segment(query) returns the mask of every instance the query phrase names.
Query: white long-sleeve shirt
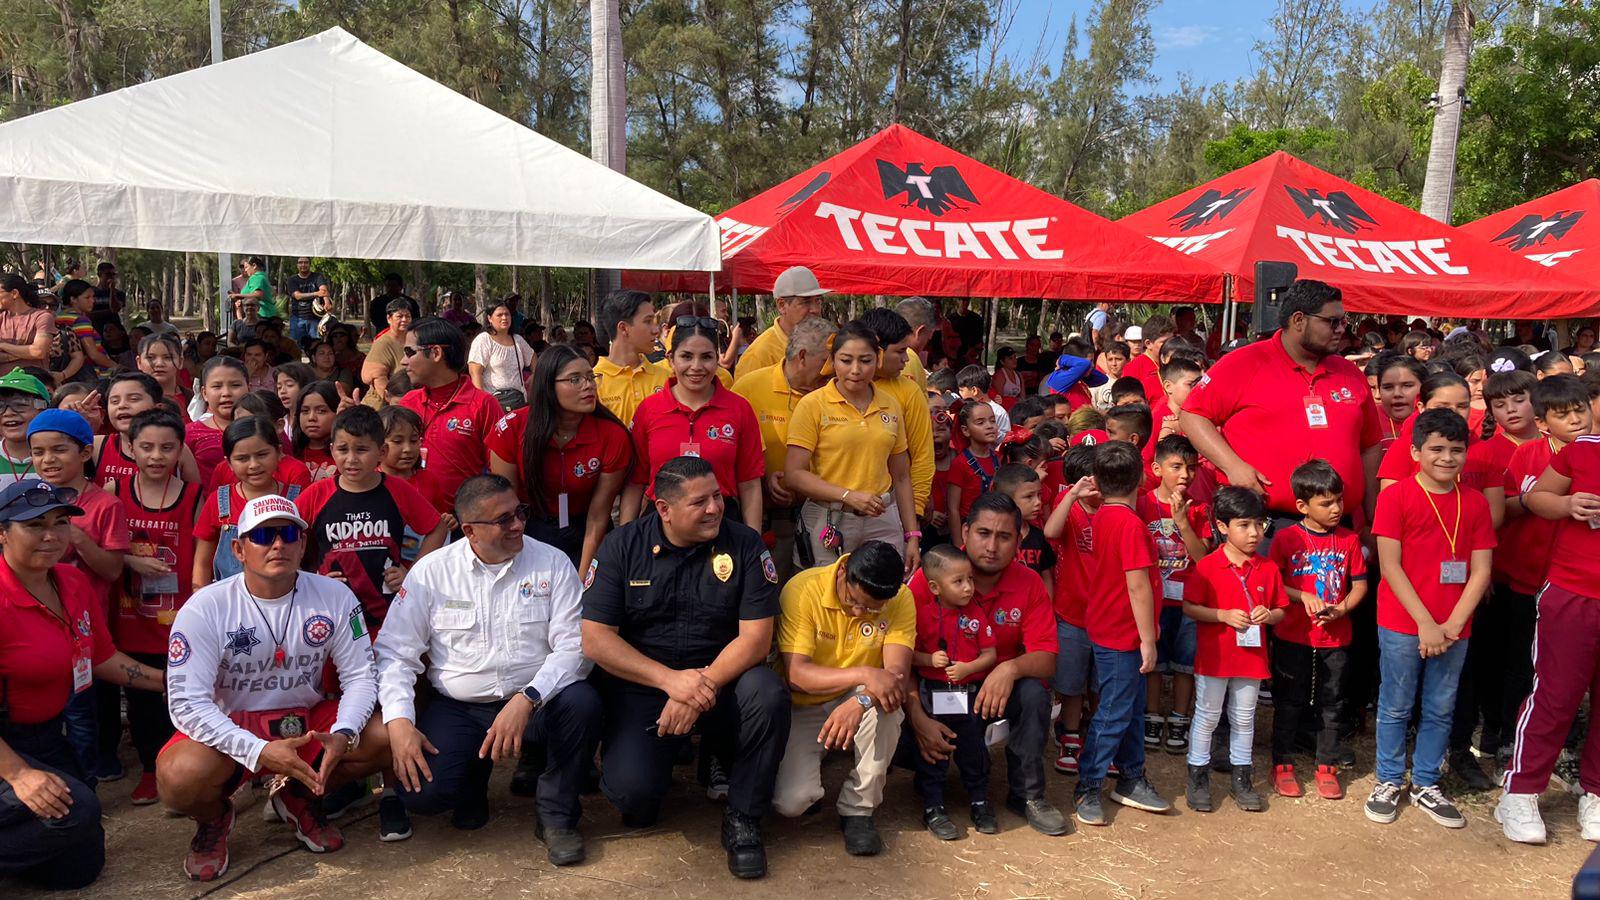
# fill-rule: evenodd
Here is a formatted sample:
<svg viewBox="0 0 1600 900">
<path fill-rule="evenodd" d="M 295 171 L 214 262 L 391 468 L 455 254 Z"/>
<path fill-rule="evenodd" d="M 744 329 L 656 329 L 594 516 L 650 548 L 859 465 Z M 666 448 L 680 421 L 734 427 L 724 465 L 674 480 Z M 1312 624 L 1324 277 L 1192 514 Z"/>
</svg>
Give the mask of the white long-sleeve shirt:
<svg viewBox="0 0 1600 900">
<path fill-rule="evenodd" d="M 420 559 L 411 569 L 391 606 L 376 645 L 380 700 L 385 724 L 399 717 L 415 721 L 415 686 L 424 653 L 429 657 L 428 680 L 440 694 L 462 702 L 483 703 L 502 701 L 531 685 L 545 701 L 587 674 L 592 664 L 581 655 L 581 590 L 575 569 L 563 552 L 525 536 L 521 553 L 505 563 L 490 566 L 480 560 L 467 540 L 457 541 Z"/>
<path fill-rule="evenodd" d="M 210 746 L 255 771 L 266 741 L 230 720 L 230 713 L 302 707 L 309 709 L 324 700 L 322 674 L 325 661 L 332 659 L 342 691 L 333 730 L 347 728 L 359 734 L 372 713 L 378 695 L 373 651 L 357 598 L 340 581 L 301 571 L 292 594 L 277 598 L 250 598 L 241 573 L 197 590 L 178 612 L 172 626 L 167 663 L 167 693 L 170 718 L 176 728 L 191 739 Z M 277 666 L 274 658 L 280 636 L 287 665 Z"/>
</svg>

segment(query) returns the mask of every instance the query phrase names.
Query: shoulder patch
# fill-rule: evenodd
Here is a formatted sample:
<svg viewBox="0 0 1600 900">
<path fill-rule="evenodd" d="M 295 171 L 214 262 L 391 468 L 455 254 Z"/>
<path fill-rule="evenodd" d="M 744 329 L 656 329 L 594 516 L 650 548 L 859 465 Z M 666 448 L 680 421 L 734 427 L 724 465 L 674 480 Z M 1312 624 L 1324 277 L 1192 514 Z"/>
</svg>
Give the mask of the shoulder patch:
<svg viewBox="0 0 1600 900">
<path fill-rule="evenodd" d="M 763 574 L 768 582 L 776 585 L 778 582 L 778 577 L 774 559 L 769 551 L 763 551 L 760 556 Z"/>
<path fill-rule="evenodd" d="M 582 582 L 583 589 L 586 590 L 592 586 L 598 567 L 598 559 L 592 559 L 588 568 L 585 573 Z"/>
</svg>

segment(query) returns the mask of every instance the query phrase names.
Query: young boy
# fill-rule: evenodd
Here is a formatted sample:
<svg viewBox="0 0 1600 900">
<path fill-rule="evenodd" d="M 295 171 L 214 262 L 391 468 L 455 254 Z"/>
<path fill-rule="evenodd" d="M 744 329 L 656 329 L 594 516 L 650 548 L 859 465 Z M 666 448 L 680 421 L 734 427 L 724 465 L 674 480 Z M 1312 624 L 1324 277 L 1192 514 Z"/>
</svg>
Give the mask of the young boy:
<svg viewBox="0 0 1600 900">
<path fill-rule="evenodd" d="M 1075 816 L 1083 825 L 1107 825 L 1099 794 L 1109 767 L 1114 761 L 1121 775 L 1110 797 L 1125 806 L 1160 813 L 1169 811 L 1172 804 L 1158 794 L 1145 775 L 1144 746 L 1139 736 L 1146 696 L 1145 675 L 1155 667 L 1157 631 L 1155 600 L 1160 590 L 1154 544 L 1135 510 L 1144 466 L 1136 448 L 1130 443 L 1112 441 L 1096 447 L 1092 476 L 1103 501 L 1082 536 L 1087 544 L 1089 589 L 1085 618 L 1098 684 L 1099 702 L 1082 749 Z"/>
<path fill-rule="evenodd" d="M 1521 577 L 1507 588 L 1517 601 L 1505 608 L 1507 640 L 1522 640 L 1526 625 L 1533 624 L 1532 686 L 1518 716 L 1514 744 L 1503 779 L 1504 790 L 1494 814 L 1508 839 L 1524 843 L 1545 843 L 1546 832 L 1538 805 L 1584 696 L 1591 687 L 1600 659 L 1593 566 L 1600 544 L 1600 439 L 1592 433 L 1586 385 L 1560 374 L 1538 382 L 1532 392 L 1536 415 L 1548 438 L 1519 446 L 1507 470 L 1507 527 L 1531 519 L 1526 527 L 1544 526 L 1532 535 L 1505 535 L 1508 563 L 1520 547 Z M 1600 841 L 1600 729 L 1590 726 L 1580 762 L 1578 819 L 1583 839 Z M 1528 689 L 1520 671 L 1507 668 L 1506 692 Z M 1530 605 L 1521 592 L 1542 569 L 1543 584 Z M 1542 472 L 1534 476 L 1532 463 L 1549 454 Z M 1512 479 L 1520 477 L 1521 494 L 1514 494 Z M 1518 508 L 1527 512 L 1519 519 L 1512 515 Z"/>
<path fill-rule="evenodd" d="M 76 503 L 85 513 L 73 518 L 69 543 L 61 562 L 76 565 L 88 577 L 101 613 L 109 620 L 112 587 L 123 573 L 124 555 L 131 543 L 123 506 L 115 497 L 91 483 L 85 473 L 92 452 L 93 434 L 88 422 L 77 412 L 53 409 L 39 411 L 27 424 L 26 439 L 31 451 L 31 467 L 37 477 L 57 487 L 70 487 L 79 492 Z M 120 690 L 104 683 L 97 691 L 78 694 L 67 708 L 67 733 L 85 771 L 100 781 L 110 781 L 122 778 L 122 767 L 115 752 L 120 739 Z"/>
<path fill-rule="evenodd" d="M 1143 455 L 1144 448 L 1151 442 L 1152 428 L 1151 408 L 1142 403 L 1118 405 L 1106 413 L 1105 427 L 1111 441 L 1119 441 L 1131 444 Z"/>
<path fill-rule="evenodd" d="M 1266 512 L 1262 497 L 1249 489 L 1229 486 L 1218 491 L 1213 508 L 1216 528 L 1224 545 L 1195 564 L 1183 601 L 1183 613 L 1198 623 L 1195 664 L 1196 698 L 1188 752 L 1187 805 L 1196 812 L 1212 811 L 1210 790 L 1211 743 L 1226 702 L 1229 719 L 1229 761 L 1232 767 L 1232 795 L 1239 809 L 1249 812 L 1262 811 L 1262 801 L 1253 784 L 1252 751 L 1255 715 L 1261 681 L 1269 676 L 1265 628 L 1281 621 L 1288 602 L 1278 570 L 1256 553 L 1265 534 Z"/>
<path fill-rule="evenodd" d="M 1094 652 L 1085 630 L 1088 595 L 1088 566 L 1092 561 L 1089 521 L 1099 506 L 1099 495 L 1093 488 L 1092 473 L 1095 450 L 1094 445 L 1069 448 L 1062 462 L 1062 482 L 1070 487 L 1059 499 L 1043 529 L 1047 538 L 1053 542 L 1058 561 L 1052 590 L 1057 623 L 1059 651 L 1052 687 L 1061 698 L 1061 711 L 1057 729 L 1060 748 L 1054 769 L 1063 774 L 1078 774 L 1082 745 L 1081 722 Z"/>
<path fill-rule="evenodd" d="M 124 430 L 138 468 L 134 476 L 119 480 L 111 490 L 124 505 L 131 537 L 119 597 L 110 625 L 117 647 L 140 663 L 160 670 L 166 667 L 171 623 L 192 592 L 192 575 L 195 540 L 193 532 L 203 486 L 183 479 L 178 471 L 185 448 L 183 420 L 165 407 L 146 410 L 136 415 Z M 154 804 L 158 799 L 155 772 L 156 754 L 174 734 L 163 697 L 148 692 L 126 691 L 128 727 L 144 773 L 130 798 L 134 805 Z"/>
<path fill-rule="evenodd" d="M 97 482 L 106 490 L 113 491 L 116 485 L 136 476 L 140 470 L 133 456 L 129 430 L 133 419 L 141 413 L 161 406 L 164 392 L 160 385 L 152 376 L 139 372 L 121 372 L 104 381 L 104 416 L 111 433 L 96 436 L 93 467 Z M 185 445 L 179 459 L 179 467 L 174 473 L 190 483 L 201 482 L 200 473 L 191 451 Z"/>
<path fill-rule="evenodd" d="M 1011 463 L 1002 466 L 995 475 L 992 490 L 1009 496 L 1018 507 L 1023 519 L 1022 532 L 1018 542 L 1017 560 L 1041 575 L 1048 593 L 1053 594 L 1058 557 L 1042 529 L 1042 514 L 1044 507 L 1041 478 L 1034 468 L 1018 463 Z"/>
<path fill-rule="evenodd" d="M 1342 479 L 1331 465 L 1320 459 L 1301 464 L 1291 475 L 1291 486 L 1302 521 L 1274 535 L 1268 555 L 1282 578 L 1290 604 L 1273 633 L 1276 640 L 1271 657 L 1274 707 L 1272 745 L 1274 790 L 1283 797 L 1303 796 L 1292 761 L 1297 733 L 1310 712 L 1320 716 L 1321 726 L 1317 734 L 1315 780 L 1319 796 L 1332 800 L 1344 797 L 1337 773 L 1343 686 L 1354 631 L 1348 616 L 1367 593 L 1366 564 L 1358 535 L 1339 525 L 1344 512 Z"/>
<path fill-rule="evenodd" d="M 992 407 L 998 428 L 999 437 L 1003 439 L 1010 431 L 1011 425 L 1009 415 L 1001 405 L 987 396 L 992 379 L 987 369 L 979 365 L 970 365 L 961 369 L 957 374 L 957 388 L 960 398 L 966 402 L 981 400 L 988 403 Z"/>
<path fill-rule="evenodd" d="M 1118 378 L 1111 384 L 1109 396 L 1111 408 L 1132 404 L 1143 404 L 1147 402 L 1147 398 L 1144 386 L 1137 377 L 1125 375 Z"/>
<path fill-rule="evenodd" d="M 1205 503 L 1194 502 L 1188 492 L 1200 459 L 1191 442 L 1181 435 L 1171 435 L 1157 442 L 1151 469 L 1157 482 L 1153 489 L 1141 495 L 1138 510 L 1156 547 L 1160 579 L 1159 634 L 1156 671 L 1148 678 L 1144 738 L 1147 749 L 1163 749 L 1174 754 L 1187 751 L 1194 692 L 1194 664 L 1196 648 L 1196 623 L 1183 614 L 1184 589 L 1192 571 L 1192 563 L 1210 553 L 1210 509 Z M 1162 716 L 1163 674 L 1171 675 L 1173 699 L 1169 714 Z"/>
<path fill-rule="evenodd" d="M 1383 825 L 1396 820 L 1404 776 L 1407 730 L 1421 686 L 1421 711 L 1411 763 L 1410 802 L 1444 827 L 1464 828 L 1465 818 L 1438 786 L 1473 613 L 1489 586 L 1495 539 L 1488 504 L 1481 493 L 1456 483 L 1465 463 L 1468 439 L 1467 421 L 1451 409 L 1429 409 L 1414 419 L 1412 454 L 1419 467 L 1416 476 L 1399 481 L 1379 495 L 1373 523 L 1382 575 L 1378 591 L 1377 615 L 1381 678 L 1378 706 L 1376 775 L 1379 780 L 1365 804 L 1366 817 Z"/>
<path fill-rule="evenodd" d="M 1178 424 L 1178 413 L 1190 393 L 1203 375 L 1204 363 L 1199 357 L 1186 353 L 1177 353 L 1161 366 L 1161 381 L 1164 395 L 1151 401 L 1152 426 L 1155 436 L 1145 450 L 1146 462 L 1153 462 L 1154 444 L 1168 435 L 1181 433 Z"/>
<path fill-rule="evenodd" d="M 50 394 L 39 379 L 17 368 L 0 378 L 0 488 L 27 478 L 38 477 L 32 459 L 27 429 L 34 417 L 49 405 Z"/>
<path fill-rule="evenodd" d="M 998 833 L 998 823 L 987 799 L 990 758 L 985 738 L 986 721 L 972 710 L 972 702 L 985 674 L 998 660 L 993 631 L 981 614 L 969 615 L 964 612 L 975 594 L 972 564 L 964 552 L 949 544 L 941 544 L 922 555 L 929 598 L 916 591 L 916 642 L 912 661 L 920 677 L 921 704 L 954 733 L 954 757 L 970 802 L 973 825 L 980 834 Z M 914 783 L 924 805 L 923 824 L 940 840 L 958 840 L 962 833 L 945 811 L 944 792 L 950 759 L 929 762 L 919 754 L 916 761 Z"/>
</svg>

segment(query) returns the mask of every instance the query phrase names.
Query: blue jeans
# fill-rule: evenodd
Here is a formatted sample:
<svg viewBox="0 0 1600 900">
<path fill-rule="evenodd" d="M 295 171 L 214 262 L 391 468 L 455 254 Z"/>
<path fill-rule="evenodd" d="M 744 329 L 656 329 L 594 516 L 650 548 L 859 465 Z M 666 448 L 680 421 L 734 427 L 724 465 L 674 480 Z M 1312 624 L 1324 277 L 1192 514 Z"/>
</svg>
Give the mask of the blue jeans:
<svg viewBox="0 0 1600 900">
<path fill-rule="evenodd" d="M 1171 674 L 1193 674 L 1195 656 L 1197 651 L 1197 622 L 1185 616 L 1181 607 L 1162 607 L 1159 611 L 1159 635 L 1157 643 L 1157 672 Z"/>
<path fill-rule="evenodd" d="M 1378 701 L 1376 772 L 1379 782 L 1402 784 L 1405 772 L 1406 732 L 1421 683 L 1421 711 L 1411 765 L 1411 782 L 1414 787 L 1437 785 L 1448 743 L 1459 678 L 1465 659 L 1467 641 L 1457 641 L 1442 655 L 1424 660 L 1419 655 L 1419 637 L 1378 627 L 1378 637 L 1381 677 Z"/>
<path fill-rule="evenodd" d="M 1131 783 L 1143 777 L 1145 764 L 1142 723 L 1146 705 L 1146 679 L 1140 672 L 1141 656 L 1139 651 L 1121 651 L 1093 645 L 1094 666 L 1099 690 L 1099 702 L 1087 731 L 1080 756 L 1080 774 L 1076 792 L 1078 796 L 1096 793 L 1101 789 L 1110 765 L 1115 761 L 1123 781 Z"/>
<path fill-rule="evenodd" d="M 62 714 L 65 738 L 88 785 L 92 790 L 97 783 L 92 774 L 98 771 L 100 758 L 98 718 L 98 699 L 96 691 L 92 687 L 72 696 Z"/>
<path fill-rule="evenodd" d="M 1057 632 L 1059 648 L 1056 670 L 1052 685 L 1056 692 L 1068 697 L 1080 697 L 1084 695 L 1088 685 L 1093 663 L 1093 647 L 1085 630 L 1057 617 Z"/>
<path fill-rule="evenodd" d="M 290 338 L 304 348 L 317 336 L 316 330 L 317 318 L 306 318 L 290 315 Z"/>
</svg>

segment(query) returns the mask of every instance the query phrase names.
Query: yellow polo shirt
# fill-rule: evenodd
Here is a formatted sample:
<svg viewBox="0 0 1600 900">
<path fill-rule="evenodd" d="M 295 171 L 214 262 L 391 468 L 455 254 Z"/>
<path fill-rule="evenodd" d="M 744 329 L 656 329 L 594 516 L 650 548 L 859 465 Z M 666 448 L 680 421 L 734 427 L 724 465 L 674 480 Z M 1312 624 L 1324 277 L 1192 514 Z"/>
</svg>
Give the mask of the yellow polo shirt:
<svg viewBox="0 0 1600 900">
<path fill-rule="evenodd" d="M 671 374 L 670 370 L 659 363 L 653 363 L 641 355 L 637 365 L 625 367 L 614 364 L 606 357 L 601 357 L 594 367 L 597 383 L 597 399 L 622 421 L 625 427 L 630 427 L 636 409 L 644 399 L 662 390 Z"/>
<path fill-rule="evenodd" d="M 910 648 L 915 647 L 916 617 L 914 599 L 905 586 L 872 618 L 856 618 L 842 608 L 836 589 L 837 573 L 849 558 L 848 553 L 832 565 L 804 570 L 796 574 L 783 589 L 780 596 L 781 610 L 777 632 L 777 646 L 780 653 L 792 653 L 807 656 L 815 664 L 826 668 L 883 667 L 883 645 L 894 644 Z M 845 691 L 823 696 L 791 691 L 792 703 L 798 706 L 819 705 L 842 695 Z"/>
<path fill-rule="evenodd" d="M 907 348 L 907 363 L 901 374 L 912 379 L 922 391 L 926 392 L 927 386 L 927 373 L 918 353 L 913 349 Z"/>
<path fill-rule="evenodd" d="M 874 382 L 876 388 L 895 398 L 904 412 L 904 425 L 909 461 L 909 471 L 912 482 L 914 506 L 919 516 L 925 514 L 936 466 L 934 456 L 931 418 L 925 390 L 918 386 L 914 380 L 903 374 L 893 379 L 880 379 Z"/>
<path fill-rule="evenodd" d="M 758 334 L 737 362 L 735 368 L 735 381 L 739 380 L 755 370 L 782 363 L 785 359 L 788 336 L 775 321 L 771 326 Z"/>
<path fill-rule="evenodd" d="M 791 388 L 781 364 L 754 370 L 739 378 L 733 386 L 733 391 L 746 399 L 754 410 L 760 427 L 768 473 L 784 471 L 789 421 L 796 404 L 807 393 Z"/>
<path fill-rule="evenodd" d="M 890 455 L 907 451 L 903 409 L 886 391 L 876 389 L 865 413 L 860 412 L 840 394 L 833 379 L 802 398 L 791 415 L 787 444 L 812 451 L 809 470 L 828 482 L 843 489 L 881 495 L 889 491 L 892 483 L 887 464 Z"/>
</svg>

